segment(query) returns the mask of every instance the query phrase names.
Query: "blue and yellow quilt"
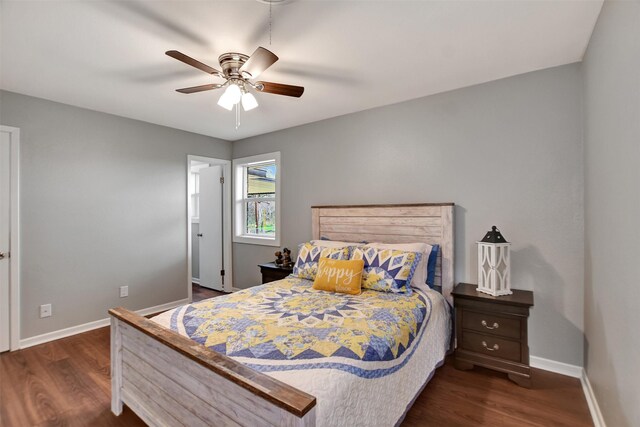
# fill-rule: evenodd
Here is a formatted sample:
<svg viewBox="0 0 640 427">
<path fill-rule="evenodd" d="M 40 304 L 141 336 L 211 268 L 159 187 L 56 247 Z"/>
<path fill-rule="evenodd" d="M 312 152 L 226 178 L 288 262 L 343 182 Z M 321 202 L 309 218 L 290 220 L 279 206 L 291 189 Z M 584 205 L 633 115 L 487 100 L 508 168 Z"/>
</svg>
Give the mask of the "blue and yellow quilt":
<svg viewBox="0 0 640 427">
<path fill-rule="evenodd" d="M 396 294 L 364 289 L 360 296 L 314 290 L 312 281 L 290 276 L 283 280 L 177 308 L 157 316 L 153 320 L 216 351 L 227 355 L 251 368 L 278 379 L 310 394 L 317 398 L 316 426 L 320 427 L 342 425 L 370 427 L 396 424 L 445 356 L 450 334 L 450 317 L 447 303 L 441 295 L 432 290 L 415 290 L 410 294 Z"/>
<path fill-rule="evenodd" d="M 396 360 L 409 349 L 428 319 L 430 301 L 417 292 L 410 295 L 385 293 L 366 289 L 358 296 L 314 290 L 310 281 L 291 277 L 286 279 L 182 307 L 170 313 L 170 328 L 218 352 L 236 358 L 243 358 L 245 363 L 258 370 L 263 371 L 286 369 L 286 364 L 269 365 L 262 362 L 269 360 L 281 362 L 305 360 L 312 363 L 305 364 L 304 369 L 327 366 L 322 364 L 324 357 L 376 362 Z M 387 370 L 365 372 L 354 365 L 346 364 L 345 368 L 355 374 L 375 377 L 385 375 Z M 250 359 L 261 360 L 259 364 L 248 363 Z"/>
</svg>

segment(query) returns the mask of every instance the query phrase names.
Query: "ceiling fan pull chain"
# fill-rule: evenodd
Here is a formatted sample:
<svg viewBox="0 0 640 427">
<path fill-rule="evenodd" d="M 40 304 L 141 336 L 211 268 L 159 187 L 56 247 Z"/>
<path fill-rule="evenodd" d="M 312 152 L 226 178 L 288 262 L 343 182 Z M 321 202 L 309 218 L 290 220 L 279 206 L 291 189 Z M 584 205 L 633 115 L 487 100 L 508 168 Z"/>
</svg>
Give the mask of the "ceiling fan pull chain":
<svg viewBox="0 0 640 427">
<path fill-rule="evenodd" d="M 271 47 L 272 41 L 272 1 L 269 1 L 269 44 Z"/>
<path fill-rule="evenodd" d="M 236 132 L 239 129 L 240 125 L 240 105 L 239 103 L 235 105 L 236 118 L 235 127 Z"/>
</svg>

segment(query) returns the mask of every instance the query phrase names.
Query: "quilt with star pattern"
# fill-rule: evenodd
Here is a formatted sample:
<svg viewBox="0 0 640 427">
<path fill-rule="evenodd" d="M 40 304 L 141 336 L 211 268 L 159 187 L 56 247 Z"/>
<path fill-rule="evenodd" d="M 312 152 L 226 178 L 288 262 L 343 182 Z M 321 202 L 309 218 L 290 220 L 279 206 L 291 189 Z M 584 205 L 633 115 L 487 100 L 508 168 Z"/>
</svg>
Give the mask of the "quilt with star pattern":
<svg viewBox="0 0 640 427">
<path fill-rule="evenodd" d="M 276 377 L 317 397 L 319 412 L 328 411 L 318 397 L 326 390 L 318 390 L 317 378 L 345 378 L 336 381 L 343 382 L 381 380 L 400 371 L 410 363 L 417 352 L 419 342 L 425 340 L 425 330 L 434 310 L 434 301 L 440 311 L 443 300 L 439 294 L 429 295 L 419 291 L 408 294 L 396 294 L 364 289 L 360 296 L 314 290 L 311 281 L 290 276 L 286 279 L 180 307 L 157 316 L 153 320 L 215 351 L 233 358 L 254 369 Z M 438 346 L 443 359 L 447 344 L 439 338 Z M 369 417 L 363 414 L 355 425 Z M 306 381 L 301 372 L 310 373 Z M 296 372 L 295 380 L 286 376 Z M 397 411 L 391 411 L 391 416 L 398 417 Z M 331 403 L 333 413 L 337 406 Z M 399 385 L 408 381 L 400 379 Z M 341 394 L 333 391 L 332 396 Z"/>
</svg>

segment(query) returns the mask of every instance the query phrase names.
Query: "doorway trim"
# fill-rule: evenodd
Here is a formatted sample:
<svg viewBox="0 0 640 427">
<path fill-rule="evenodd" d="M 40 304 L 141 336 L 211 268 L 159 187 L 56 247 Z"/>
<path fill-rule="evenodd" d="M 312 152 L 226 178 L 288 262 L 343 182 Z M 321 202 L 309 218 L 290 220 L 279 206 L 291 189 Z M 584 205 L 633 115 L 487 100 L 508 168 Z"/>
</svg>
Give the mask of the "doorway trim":
<svg viewBox="0 0 640 427">
<path fill-rule="evenodd" d="M 20 129 L 15 127 L 0 125 L 0 131 L 10 133 L 10 231 L 9 254 L 9 287 L 10 335 L 10 351 L 14 351 L 20 349 L 20 295 L 21 291 L 20 280 L 20 218 L 19 179 L 20 175 L 19 171 L 20 163 Z"/>
<path fill-rule="evenodd" d="M 223 239 L 224 237 L 223 250 L 224 262 L 223 267 L 225 271 L 223 292 L 233 292 L 232 251 L 233 247 L 232 222 L 232 209 L 231 168 L 231 160 L 220 159 L 211 157 L 192 155 L 187 155 L 186 170 L 187 184 L 186 182 L 187 206 L 187 274 L 188 296 L 189 301 L 193 302 L 192 287 L 192 224 L 191 220 L 192 216 L 189 192 L 189 175 L 191 172 L 191 161 L 211 162 L 223 166 L 225 180 L 223 186 L 223 200 L 225 204 L 223 212 Z"/>
</svg>

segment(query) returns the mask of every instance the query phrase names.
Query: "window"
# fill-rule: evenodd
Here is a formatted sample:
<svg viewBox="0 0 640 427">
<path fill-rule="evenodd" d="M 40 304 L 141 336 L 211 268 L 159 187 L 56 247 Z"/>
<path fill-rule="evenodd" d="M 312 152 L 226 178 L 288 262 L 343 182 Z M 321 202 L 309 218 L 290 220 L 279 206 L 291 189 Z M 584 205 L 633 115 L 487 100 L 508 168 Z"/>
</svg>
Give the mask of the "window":
<svg viewBox="0 0 640 427">
<path fill-rule="evenodd" d="M 200 174 L 196 171 L 192 171 L 189 176 L 189 188 L 191 207 L 191 221 L 195 223 L 199 222 L 199 209 L 200 187 L 199 183 L 200 179 Z"/>
<path fill-rule="evenodd" d="M 277 152 L 234 160 L 235 214 L 235 227 L 234 242 L 276 246 L 280 245 L 279 197 L 280 181 L 280 153 Z"/>
</svg>

